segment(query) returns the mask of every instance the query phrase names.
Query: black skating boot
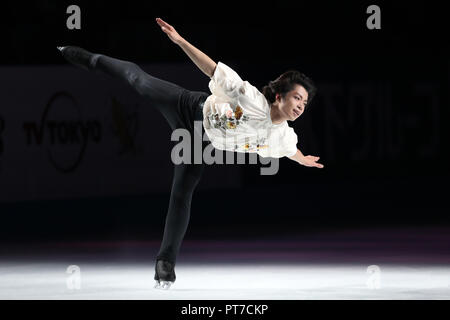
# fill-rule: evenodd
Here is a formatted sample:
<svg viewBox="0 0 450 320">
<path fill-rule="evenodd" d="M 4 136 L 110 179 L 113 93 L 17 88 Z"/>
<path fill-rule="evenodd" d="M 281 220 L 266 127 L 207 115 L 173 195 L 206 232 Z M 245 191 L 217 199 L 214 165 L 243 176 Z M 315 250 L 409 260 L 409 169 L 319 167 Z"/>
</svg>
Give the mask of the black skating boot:
<svg viewBox="0 0 450 320">
<path fill-rule="evenodd" d="M 63 47 L 56 47 L 60 51 L 65 59 L 69 62 L 88 71 L 92 70 L 94 66 L 94 58 L 99 55 L 94 55 L 94 54 L 82 48 L 73 46 L 67 46 Z"/>
<path fill-rule="evenodd" d="M 155 288 L 160 289 L 165 289 L 165 290 L 169 289 L 171 285 L 175 282 L 176 278 L 175 269 L 174 271 L 175 264 L 171 262 L 164 260 L 157 260 L 155 267 L 155 273 L 154 280 L 156 280 Z"/>
</svg>

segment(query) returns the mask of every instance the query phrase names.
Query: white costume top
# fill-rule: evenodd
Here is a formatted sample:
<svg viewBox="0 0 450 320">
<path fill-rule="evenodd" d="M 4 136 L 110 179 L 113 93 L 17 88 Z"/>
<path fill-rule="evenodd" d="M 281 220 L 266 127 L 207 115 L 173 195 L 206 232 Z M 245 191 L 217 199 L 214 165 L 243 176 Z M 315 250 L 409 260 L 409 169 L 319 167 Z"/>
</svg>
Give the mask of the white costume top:
<svg viewBox="0 0 450 320">
<path fill-rule="evenodd" d="M 247 81 L 243 81 L 236 72 L 219 61 L 209 83 L 209 88 L 212 94 L 206 100 L 203 107 L 203 124 L 205 131 L 213 146 L 218 149 L 239 152 L 255 152 L 264 157 L 279 158 L 296 154 L 298 138 L 294 130 L 284 121 L 280 124 L 273 124 L 270 115 L 270 106 L 264 95 Z"/>
</svg>

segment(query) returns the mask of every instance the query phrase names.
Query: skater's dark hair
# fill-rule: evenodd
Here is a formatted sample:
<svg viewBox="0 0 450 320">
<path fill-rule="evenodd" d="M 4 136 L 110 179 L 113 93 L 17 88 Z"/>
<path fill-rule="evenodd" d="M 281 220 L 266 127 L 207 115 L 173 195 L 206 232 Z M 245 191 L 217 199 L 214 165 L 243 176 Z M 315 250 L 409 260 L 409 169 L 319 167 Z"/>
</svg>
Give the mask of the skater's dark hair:
<svg viewBox="0 0 450 320">
<path fill-rule="evenodd" d="M 262 93 L 271 105 L 276 100 L 275 98 L 277 93 L 281 95 L 284 98 L 288 92 L 294 89 L 295 83 L 303 86 L 308 93 L 308 99 L 307 106 L 309 106 L 312 100 L 316 93 L 317 89 L 313 81 L 305 75 L 295 70 L 290 70 L 280 75 L 275 81 L 270 81 L 268 85 L 267 85 L 262 88 Z"/>
</svg>

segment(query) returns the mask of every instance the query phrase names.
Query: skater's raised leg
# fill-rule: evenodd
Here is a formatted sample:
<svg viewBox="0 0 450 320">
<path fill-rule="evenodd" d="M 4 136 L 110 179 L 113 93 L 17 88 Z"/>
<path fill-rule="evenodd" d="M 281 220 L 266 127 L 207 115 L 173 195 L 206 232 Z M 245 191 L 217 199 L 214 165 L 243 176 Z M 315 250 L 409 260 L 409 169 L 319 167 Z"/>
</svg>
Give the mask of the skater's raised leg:
<svg viewBox="0 0 450 320">
<path fill-rule="evenodd" d="M 92 53 L 82 48 L 70 46 L 58 47 L 65 59 L 71 63 L 86 70 L 103 73 L 120 80 L 126 83 L 142 96 L 145 97 L 150 104 L 161 112 L 168 122 L 172 129 L 180 127 L 179 115 L 179 110 L 176 109 L 182 93 L 186 90 L 182 87 L 167 81 L 152 76 L 142 70 L 139 66 L 132 62 L 114 58 L 101 54 Z"/>
</svg>

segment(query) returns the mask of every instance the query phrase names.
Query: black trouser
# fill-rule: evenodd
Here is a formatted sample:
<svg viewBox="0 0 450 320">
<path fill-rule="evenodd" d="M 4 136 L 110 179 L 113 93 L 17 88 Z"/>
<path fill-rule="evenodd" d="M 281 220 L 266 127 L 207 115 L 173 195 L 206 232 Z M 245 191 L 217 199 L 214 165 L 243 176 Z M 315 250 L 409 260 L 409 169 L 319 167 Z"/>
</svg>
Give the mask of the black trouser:
<svg viewBox="0 0 450 320">
<path fill-rule="evenodd" d="M 172 83 L 154 77 L 146 73 L 134 63 L 120 60 L 103 55 L 95 55 L 94 71 L 101 71 L 127 83 L 141 95 L 147 99 L 148 103 L 161 112 L 168 122 L 172 130 L 179 128 L 187 129 L 191 134 L 191 141 L 194 141 L 194 134 L 200 134 L 194 130 L 194 120 L 201 121 L 203 117 L 202 110 L 202 104 L 208 96 L 206 92 L 190 91 Z M 168 210 L 166 218 L 163 238 L 157 259 L 163 259 L 175 263 L 183 239 L 189 223 L 192 196 L 204 170 L 204 163 L 194 164 L 192 155 L 191 164 L 174 164 L 174 173 Z M 207 142 L 202 142 L 204 147 Z"/>
</svg>

